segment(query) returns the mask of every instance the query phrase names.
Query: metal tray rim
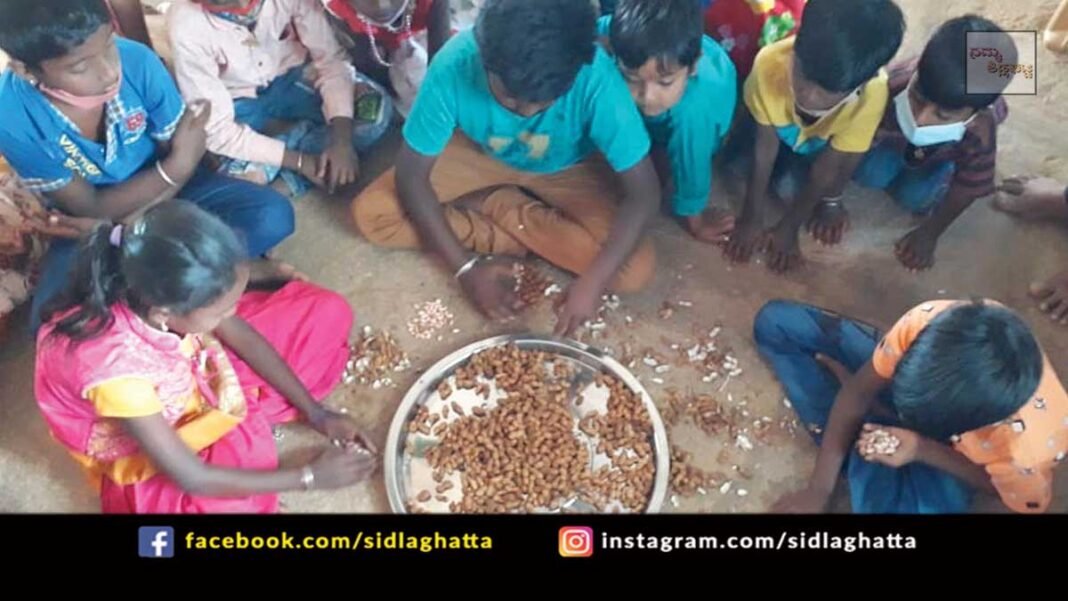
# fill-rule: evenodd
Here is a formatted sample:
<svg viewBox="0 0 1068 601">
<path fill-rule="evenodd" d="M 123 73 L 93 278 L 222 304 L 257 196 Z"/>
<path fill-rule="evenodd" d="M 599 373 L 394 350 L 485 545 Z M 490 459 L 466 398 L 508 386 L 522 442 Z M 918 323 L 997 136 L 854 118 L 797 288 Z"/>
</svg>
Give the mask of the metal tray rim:
<svg viewBox="0 0 1068 601">
<path fill-rule="evenodd" d="M 393 416 L 387 438 L 383 468 L 385 475 L 387 494 L 392 511 L 398 514 L 408 513 L 398 473 L 398 459 L 403 451 L 402 438 L 406 433 L 407 418 L 426 390 L 475 354 L 483 350 L 510 343 L 533 342 L 558 346 L 588 355 L 598 361 L 609 371 L 641 396 L 649 414 L 653 427 L 654 450 L 656 454 L 656 469 L 653 488 L 645 513 L 659 513 L 667 493 L 670 465 L 670 449 L 663 421 L 651 396 L 638 379 L 624 366 L 612 357 L 601 350 L 574 340 L 527 333 L 498 335 L 471 343 L 447 355 L 423 372 L 407 391 Z"/>
</svg>

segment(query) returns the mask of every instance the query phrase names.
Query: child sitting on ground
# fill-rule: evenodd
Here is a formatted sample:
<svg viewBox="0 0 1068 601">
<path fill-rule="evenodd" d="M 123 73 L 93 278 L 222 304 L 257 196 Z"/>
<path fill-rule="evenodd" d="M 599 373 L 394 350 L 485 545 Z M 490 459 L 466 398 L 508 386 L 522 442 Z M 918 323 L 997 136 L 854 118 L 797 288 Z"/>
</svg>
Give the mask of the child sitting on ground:
<svg viewBox="0 0 1068 601">
<path fill-rule="evenodd" d="M 186 101 L 204 100 L 212 105 L 212 116 L 207 125 L 207 149 L 221 158 L 221 172 L 260 183 L 270 182 L 280 175 L 295 196 L 308 191 L 308 181 L 331 192 L 355 182 L 359 175 L 358 153 L 367 150 L 388 130 L 392 102 L 379 86 L 355 74 L 333 33 L 319 0 L 176 0 L 167 12 L 167 29 L 173 49 L 176 79 Z M 288 123 L 281 133 L 270 131 L 280 120 Z"/>
<path fill-rule="evenodd" d="M 810 233 L 823 244 L 838 244 L 849 222 L 841 197 L 845 186 L 870 147 L 888 99 L 886 75 L 882 69 L 897 52 L 905 30 L 903 13 L 891 0 L 809 0 L 798 35 L 764 48 L 758 55 L 753 70 L 744 85 L 744 99 L 750 116 L 732 136 L 734 147 L 751 156 L 749 178 L 744 205 L 725 252 L 735 262 L 747 261 L 755 251 L 766 248 L 769 269 L 782 273 L 801 264 L 799 229 L 807 222 Z M 764 221 L 770 190 L 791 204 L 776 225 L 766 231 Z"/>
<path fill-rule="evenodd" d="M 806 487 L 779 500 L 777 511 L 824 512 L 840 474 L 847 478 L 854 513 L 960 513 L 969 509 L 974 491 L 998 495 L 1006 506 L 1017 512 L 1043 512 L 1053 499 L 1053 468 L 1064 462 L 1068 448 L 1068 395 L 1026 324 L 1015 313 L 992 301 L 928 301 L 910 310 L 884 336 L 870 326 L 815 307 L 784 301 L 769 302 L 758 314 L 754 328 L 755 343 L 780 380 L 794 409 L 820 446 L 816 465 Z"/>
<path fill-rule="evenodd" d="M 722 243 L 733 226 L 733 216 L 726 209 L 710 207 L 713 159 L 727 134 L 733 119 L 736 100 L 736 71 L 728 56 L 717 43 L 703 34 L 700 24 L 700 0 L 621 0 L 616 6 L 614 15 L 601 18 L 598 23 L 600 34 L 608 37 L 609 47 L 642 114 L 654 146 L 654 157 L 665 152 L 668 165 L 660 177 L 666 189 L 672 189 L 672 213 L 683 219 L 692 235 L 705 242 Z"/>
</svg>

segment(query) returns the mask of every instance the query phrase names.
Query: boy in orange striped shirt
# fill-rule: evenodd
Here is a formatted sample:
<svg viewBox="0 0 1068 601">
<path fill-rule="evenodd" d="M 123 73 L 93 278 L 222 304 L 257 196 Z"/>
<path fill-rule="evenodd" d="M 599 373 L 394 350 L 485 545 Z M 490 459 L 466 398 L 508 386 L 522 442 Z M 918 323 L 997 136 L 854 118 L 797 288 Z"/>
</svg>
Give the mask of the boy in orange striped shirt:
<svg viewBox="0 0 1068 601">
<path fill-rule="evenodd" d="M 811 306 L 775 300 L 760 311 L 755 324 L 756 344 L 783 384 L 790 401 L 820 446 L 816 465 L 807 486 L 780 499 L 775 510 L 798 512 L 823 512 L 841 472 L 848 480 L 853 510 L 858 513 L 956 513 L 968 510 L 974 491 L 996 494 L 1008 508 L 1018 512 L 1044 512 L 1052 500 L 1053 468 L 1064 461 L 1068 450 L 1068 394 L 1025 323 L 1014 312 L 992 301 L 927 301 L 908 312 L 883 337 L 872 327 Z M 878 434 L 893 444 L 873 445 L 873 438 Z"/>
</svg>

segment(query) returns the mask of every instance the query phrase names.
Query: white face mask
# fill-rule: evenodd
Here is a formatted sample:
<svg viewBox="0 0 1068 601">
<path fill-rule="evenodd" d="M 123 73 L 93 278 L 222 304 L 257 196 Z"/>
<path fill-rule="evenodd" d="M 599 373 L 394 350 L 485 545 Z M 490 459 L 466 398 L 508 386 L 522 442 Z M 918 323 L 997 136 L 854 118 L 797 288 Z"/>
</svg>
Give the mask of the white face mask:
<svg viewBox="0 0 1068 601">
<path fill-rule="evenodd" d="M 962 140 L 966 132 L 967 126 L 975 116 L 966 121 L 941 125 L 920 127 L 917 122 L 911 106 L 909 95 L 910 85 L 900 93 L 894 98 L 897 120 L 902 132 L 911 143 L 916 146 L 929 146 L 943 143 L 958 142 Z"/>
<path fill-rule="evenodd" d="M 816 110 L 805 108 L 795 101 L 795 111 L 800 116 L 806 116 L 814 120 L 819 120 L 835 112 L 842 107 L 853 102 L 859 98 L 861 88 L 858 87 L 852 92 L 830 108 L 826 109 Z"/>
</svg>

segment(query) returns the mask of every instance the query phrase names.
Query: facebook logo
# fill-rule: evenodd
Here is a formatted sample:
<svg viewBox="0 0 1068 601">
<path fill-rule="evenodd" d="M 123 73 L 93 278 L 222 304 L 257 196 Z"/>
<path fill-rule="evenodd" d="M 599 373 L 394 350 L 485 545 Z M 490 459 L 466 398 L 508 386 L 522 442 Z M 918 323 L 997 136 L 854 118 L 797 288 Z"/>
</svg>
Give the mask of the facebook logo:
<svg viewBox="0 0 1068 601">
<path fill-rule="evenodd" d="M 174 548 L 175 544 L 173 527 L 161 527 L 147 526 L 139 528 L 139 556 L 153 558 L 172 558 L 174 555 Z"/>
</svg>

